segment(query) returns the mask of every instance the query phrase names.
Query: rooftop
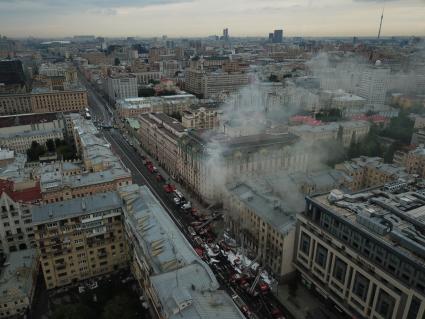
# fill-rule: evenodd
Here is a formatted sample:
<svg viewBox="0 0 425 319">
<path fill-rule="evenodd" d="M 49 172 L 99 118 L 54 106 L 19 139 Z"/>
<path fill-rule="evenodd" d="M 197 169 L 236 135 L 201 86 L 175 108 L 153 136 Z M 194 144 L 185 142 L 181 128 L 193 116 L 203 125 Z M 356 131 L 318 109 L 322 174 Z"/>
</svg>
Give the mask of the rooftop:
<svg viewBox="0 0 425 319">
<path fill-rule="evenodd" d="M 65 201 L 54 203 L 45 204 L 45 205 L 32 208 L 32 219 L 34 224 L 38 224 L 50 221 L 56 221 L 64 218 L 68 218 L 92 213 L 101 212 L 108 210 L 121 208 L 121 201 L 116 192 L 108 192 L 106 193 L 101 193 L 92 195 L 87 197 L 77 198 Z"/>
<path fill-rule="evenodd" d="M 31 293 L 34 288 L 35 281 L 33 278 L 33 273 L 35 269 L 36 261 L 36 252 L 34 248 L 12 252 L 8 255 L 0 274 L 0 301 L 2 302 L 14 301 L 18 298 L 22 300 L 25 295 L 31 298 Z"/>
<path fill-rule="evenodd" d="M 51 122 L 57 119 L 57 113 L 33 113 L 29 114 L 11 115 L 4 116 L 0 116 L 0 128 L 15 126 L 22 125 L 27 125 L 46 122 Z"/>
</svg>

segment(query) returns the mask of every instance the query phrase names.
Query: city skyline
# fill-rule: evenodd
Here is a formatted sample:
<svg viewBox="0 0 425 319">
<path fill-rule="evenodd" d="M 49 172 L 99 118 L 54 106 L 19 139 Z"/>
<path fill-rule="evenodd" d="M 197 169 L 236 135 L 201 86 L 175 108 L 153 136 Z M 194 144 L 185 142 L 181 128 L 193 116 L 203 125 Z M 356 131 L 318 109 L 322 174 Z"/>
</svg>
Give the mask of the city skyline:
<svg viewBox="0 0 425 319">
<path fill-rule="evenodd" d="M 279 1 L 273 0 L 235 0 L 230 3 L 223 0 L 212 1 L 208 0 L 127 0 L 123 1 L 109 0 L 102 1 L 92 0 L 84 2 L 19 0 L 12 1 L 0 0 L 0 29 L 3 35 L 14 37 L 36 36 L 41 37 L 64 37 L 79 34 L 95 34 L 101 36 L 135 36 L 148 37 L 166 34 L 171 37 L 187 36 L 198 37 L 220 34 L 223 28 L 228 27 L 230 36 L 267 36 L 270 30 L 284 28 L 284 36 L 377 36 L 379 19 L 385 5 L 385 15 L 382 30 L 382 36 L 405 36 L 425 34 L 425 23 L 422 12 L 425 4 L 424 0 L 389 0 L 385 2 L 377 0 L 323 0 L 319 1 L 305 0 L 300 1 L 290 0 Z"/>
</svg>

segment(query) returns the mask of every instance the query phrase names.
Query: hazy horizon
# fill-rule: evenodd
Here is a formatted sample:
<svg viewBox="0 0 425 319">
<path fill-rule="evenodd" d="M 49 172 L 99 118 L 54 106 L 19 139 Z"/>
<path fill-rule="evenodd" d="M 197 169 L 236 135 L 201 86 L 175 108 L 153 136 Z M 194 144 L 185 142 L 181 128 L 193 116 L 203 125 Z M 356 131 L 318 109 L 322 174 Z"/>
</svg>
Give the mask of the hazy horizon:
<svg viewBox="0 0 425 319">
<path fill-rule="evenodd" d="M 77 0 L 73 2 L 62 0 L 0 0 L 0 34 L 10 37 L 20 37 L 59 38 L 82 34 L 92 34 L 97 36 L 114 37 L 134 36 L 139 37 L 153 37 L 165 34 L 171 37 L 203 37 L 221 34 L 223 28 L 229 28 L 230 36 L 245 37 L 266 37 L 268 33 L 275 29 L 284 29 L 284 36 L 320 37 L 333 36 L 337 37 L 366 36 L 376 36 L 383 7 L 385 7 L 382 36 L 425 36 L 425 21 L 424 16 L 425 0 L 389 0 L 385 1 L 375 0 L 245 0 L 160 0 Z"/>
</svg>

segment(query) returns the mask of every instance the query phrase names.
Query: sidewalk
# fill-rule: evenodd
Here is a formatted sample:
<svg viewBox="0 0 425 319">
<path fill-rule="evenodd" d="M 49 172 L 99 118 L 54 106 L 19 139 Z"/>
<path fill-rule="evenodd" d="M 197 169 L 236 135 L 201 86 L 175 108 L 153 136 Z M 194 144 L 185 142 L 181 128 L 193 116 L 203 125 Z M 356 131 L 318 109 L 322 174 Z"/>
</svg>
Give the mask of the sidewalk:
<svg viewBox="0 0 425 319">
<path fill-rule="evenodd" d="M 138 142 L 136 138 L 127 134 L 121 130 L 121 132 L 134 146 L 139 154 L 144 156 L 154 164 L 160 174 L 164 177 L 165 181 L 169 182 L 174 185 L 175 185 L 178 190 L 182 192 L 186 199 L 187 199 L 192 203 L 192 207 L 194 207 L 201 213 L 205 213 L 209 215 L 213 212 L 206 209 L 204 205 L 199 202 L 195 197 L 191 195 L 190 191 L 186 190 L 186 188 L 172 178 L 160 165 L 157 161 L 153 158 L 140 146 L 140 142 Z"/>
</svg>

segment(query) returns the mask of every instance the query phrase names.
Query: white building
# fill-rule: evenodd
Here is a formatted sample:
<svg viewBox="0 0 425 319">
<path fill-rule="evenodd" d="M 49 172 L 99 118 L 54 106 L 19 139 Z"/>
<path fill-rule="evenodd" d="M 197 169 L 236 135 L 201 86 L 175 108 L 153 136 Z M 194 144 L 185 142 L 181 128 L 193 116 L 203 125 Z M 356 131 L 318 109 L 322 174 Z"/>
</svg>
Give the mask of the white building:
<svg viewBox="0 0 425 319">
<path fill-rule="evenodd" d="M 384 104 L 386 95 L 388 89 L 390 73 L 390 69 L 379 67 L 378 61 L 376 66 L 368 68 L 363 72 L 361 79 L 359 91 L 359 96 L 365 98 L 367 104 Z"/>
<path fill-rule="evenodd" d="M 118 99 L 121 99 L 133 97 L 137 97 L 138 95 L 137 77 L 132 74 L 116 74 L 110 76 L 106 78 L 105 83 L 105 90 L 110 100 L 110 101 L 114 101 Z"/>
</svg>

